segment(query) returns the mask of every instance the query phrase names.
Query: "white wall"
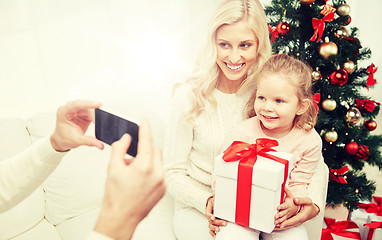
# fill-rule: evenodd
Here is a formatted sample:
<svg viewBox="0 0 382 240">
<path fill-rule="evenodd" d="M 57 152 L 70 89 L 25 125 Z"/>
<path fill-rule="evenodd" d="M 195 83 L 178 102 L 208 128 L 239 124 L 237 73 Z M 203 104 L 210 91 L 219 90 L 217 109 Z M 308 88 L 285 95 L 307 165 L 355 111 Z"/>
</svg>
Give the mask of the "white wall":
<svg viewBox="0 0 382 240">
<path fill-rule="evenodd" d="M 70 99 L 83 98 L 97 99 L 124 108 L 129 101 L 138 101 L 159 113 L 166 111 L 171 87 L 174 82 L 183 81 L 186 74 L 191 68 L 193 59 L 202 39 L 211 10 L 218 0 L 147 0 L 135 1 L 113 0 L 0 0 L 0 108 L 3 116 L 11 115 L 25 117 L 37 111 L 53 110 Z M 354 1 L 350 0 L 352 21 L 352 25 L 359 27 L 362 45 L 372 48 L 373 54 L 372 61 L 377 66 L 382 66 L 382 55 L 378 27 L 371 23 L 381 22 L 380 10 L 382 2 L 377 0 Z M 378 84 L 370 93 L 376 101 L 382 102 L 382 84 Z M 382 81 L 382 69 L 375 74 L 376 79 Z M 270 0 L 262 0 L 266 4 Z M 381 132 L 382 127 L 376 130 Z"/>
</svg>

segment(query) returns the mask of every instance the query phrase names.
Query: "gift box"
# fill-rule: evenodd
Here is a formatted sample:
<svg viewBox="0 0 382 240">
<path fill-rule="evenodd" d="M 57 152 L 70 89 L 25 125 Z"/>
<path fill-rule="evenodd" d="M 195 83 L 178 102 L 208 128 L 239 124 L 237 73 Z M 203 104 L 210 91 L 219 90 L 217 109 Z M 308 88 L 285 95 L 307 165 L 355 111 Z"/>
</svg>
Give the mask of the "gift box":
<svg viewBox="0 0 382 240">
<path fill-rule="evenodd" d="M 359 228 L 357 224 L 350 220 L 337 221 L 337 220 L 330 218 L 328 218 L 324 217 L 323 230 L 322 228 L 321 240 L 345 240 L 354 239 L 361 240 L 361 236 L 359 232 Z"/>
<path fill-rule="evenodd" d="M 284 192 L 291 169 L 293 165 L 293 155 L 289 153 L 277 152 L 271 148 L 278 145 L 277 141 L 268 139 L 257 139 L 255 144 L 250 144 L 236 141 L 223 153 L 215 158 L 215 172 L 216 176 L 214 213 L 216 217 L 230 221 L 246 227 L 249 227 L 263 232 L 270 233 L 275 228 L 274 217 L 277 212 L 277 206 L 283 202 L 285 194 Z"/>
<path fill-rule="evenodd" d="M 367 218 L 374 216 L 378 216 L 382 217 L 382 199 L 381 197 L 373 196 L 373 202 L 365 202 L 359 203 L 360 208 L 355 210 L 351 212 L 350 219 L 356 223 L 359 226 L 360 230 L 361 236 L 364 231 L 367 231 L 366 227 L 364 226 L 367 222 Z"/>
<path fill-rule="evenodd" d="M 365 223 L 364 225 L 365 229 L 364 230 L 361 234 L 362 240 L 378 240 L 382 239 L 382 217 L 373 215 L 369 215 L 367 219 L 366 225 Z"/>
</svg>

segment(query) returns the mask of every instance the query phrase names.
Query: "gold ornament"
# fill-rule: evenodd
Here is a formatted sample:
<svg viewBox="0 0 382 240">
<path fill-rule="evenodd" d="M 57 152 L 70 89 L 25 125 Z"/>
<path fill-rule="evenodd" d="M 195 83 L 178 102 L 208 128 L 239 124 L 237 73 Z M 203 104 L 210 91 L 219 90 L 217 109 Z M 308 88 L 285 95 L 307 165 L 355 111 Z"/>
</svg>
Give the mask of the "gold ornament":
<svg viewBox="0 0 382 240">
<path fill-rule="evenodd" d="M 315 0 L 300 0 L 300 3 L 305 5 L 309 5 L 315 2 Z"/>
<path fill-rule="evenodd" d="M 344 63 L 344 67 L 343 68 L 346 72 L 350 73 L 354 71 L 355 67 L 355 65 L 353 61 L 349 60 L 348 61 Z"/>
<path fill-rule="evenodd" d="M 319 50 L 319 54 L 325 59 L 329 58 L 332 55 L 336 55 L 338 52 L 338 48 L 336 44 L 332 42 L 330 42 L 328 38 L 325 38 L 325 42 L 320 45 Z"/>
<path fill-rule="evenodd" d="M 339 38 L 343 37 L 347 37 L 348 35 L 349 34 L 347 29 L 345 29 L 347 28 L 343 26 L 341 27 L 335 32 L 335 36 Z"/>
<path fill-rule="evenodd" d="M 351 9 L 349 5 L 345 3 L 343 4 L 342 4 L 338 7 L 336 12 L 337 12 L 338 15 L 343 16 L 349 15 Z"/>
<path fill-rule="evenodd" d="M 327 111 L 332 111 L 336 108 L 336 104 L 337 105 L 335 100 L 331 99 L 325 99 L 324 101 L 323 99 L 322 105 L 323 109 Z"/>
<path fill-rule="evenodd" d="M 346 114 L 346 121 L 353 124 L 354 125 L 360 122 L 362 117 L 361 112 L 357 109 L 359 108 L 353 107 L 351 107 L 349 111 Z"/>
<path fill-rule="evenodd" d="M 324 136 L 325 140 L 328 142 L 334 142 L 338 139 L 338 135 L 336 131 L 332 130 L 328 131 L 327 131 Z"/>
<path fill-rule="evenodd" d="M 320 72 L 317 70 L 312 72 L 312 76 L 313 80 L 317 81 L 318 80 L 322 78 L 320 77 L 322 77 Z"/>
</svg>

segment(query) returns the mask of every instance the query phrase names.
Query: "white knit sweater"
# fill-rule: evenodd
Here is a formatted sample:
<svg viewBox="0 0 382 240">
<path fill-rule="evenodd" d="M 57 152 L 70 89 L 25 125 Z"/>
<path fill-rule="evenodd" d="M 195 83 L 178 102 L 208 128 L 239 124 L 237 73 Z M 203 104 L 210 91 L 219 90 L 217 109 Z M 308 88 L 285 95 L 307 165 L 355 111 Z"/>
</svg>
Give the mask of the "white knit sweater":
<svg viewBox="0 0 382 240">
<path fill-rule="evenodd" d="M 187 83 L 177 89 L 174 94 L 170 121 L 167 129 L 164 147 L 164 160 L 168 190 L 175 198 L 177 208 L 188 207 L 193 207 L 204 213 L 207 199 L 211 194 L 211 174 L 213 171 L 213 163 L 214 159 L 222 150 L 221 145 L 227 131 L 231 129 L 243 120 L 243 113 L 244 107 L 249 97 L 248 93 L 240 95 L 236 94 L 225 94 L 216 89 L 214 90 L 213 95 L 217 103 L 217 108 L 208 104 L 202 114 L 194 121 L 193 125 L 185 121 L 184 117 L 184 113 L 190 109 L 192 96 L 191 88 Z"/>
</svg>

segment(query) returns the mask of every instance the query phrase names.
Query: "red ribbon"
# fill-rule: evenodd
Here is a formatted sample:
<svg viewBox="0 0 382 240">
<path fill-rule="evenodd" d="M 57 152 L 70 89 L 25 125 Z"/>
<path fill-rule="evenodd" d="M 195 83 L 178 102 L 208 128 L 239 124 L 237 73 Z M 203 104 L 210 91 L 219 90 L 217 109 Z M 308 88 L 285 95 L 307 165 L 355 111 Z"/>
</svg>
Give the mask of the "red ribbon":
<svg viewBox="0 0 382 240">
<path fill-rule="evenodd" d="M 315 30 L 315 31 L 313 35 L 310 40 L 311 41 L 315 41 L 317 38 L 317 42 L 319 42 L 321 39 L 325 26 L 325 22 L 330 22 L 334 20 L 334 12 L 330 12 L 330 13 L 326 15 L 321 19 L 313 18 L 312 21 L 312 25 Z"/>
<path fill-rule="evenodd" d="M 317 93 L 313 95 L 313 103 L 316 110 L 316 113 L 318 113 L 319 109 L 318 103 L 320 102 L 320 93 Z"/>
<path fill-rule="evenodd" d="M 367 72 L 369 75 L 367 81 L 367 88 L 369 91 L 369 86 L 371 86 L 375 85 L 376 81 L 375 83 L 374 74 L 378 70 L 378 66 L 377 68 L 374 68 L 374 64 L 370 64 L 372 65 L 368 68 Z"/>
<path fill-rule="evenodd" d="M 357 107 L 360 111 L 362 111 L 366 110 L 372 113 L 375 109 L 376 104 L 377 105 L 380 105 L 380 103 L 373 100 L 363 99 L 356 99 L 356 103 Z"/>
<path fill-rule="evenodd" d="M 358 228 L 357 224 L 352 221 L 347 220 L 345 221 L 340 221 L 336 222 L 336 220 L 331 218 L 324 218 L 327 228 L 322 230 L 321 240 L 334 240 L 332 234 L 344 237 L 351 239 L 357 239 L 361 240 L 360 233 L 358 232 L 344 231 L 348 229 Z"/>
<path fill-rule="evenodd" d="M 367 203 L 369 204 L 363 203 L 359 204 L 359 206 L 361 209 L 365 209 L 367 213 L 374 213 L 378 216 L 382 216 L 382 197 L 379 197 L 373 196 L 375 203 Z"/>
<path fill-rule="evenodd" d="M 378 228 L 382 228 L 382 222 L 374 221 L 370 222 L 372 223 L 367 223 L 363 225 L 369 227 L 369 231 L 368 233 L 367 240 L 372 240 L 374 233 L 374 231 Z"/>
<path fill-rule="evenodd" d="M 238 169 L 237 188 L 235 222 L 238 224 L 249 227 L 249 222 L 251 198 L 252 177 L 253 167 L 257 160 L 257 155 L 268 158 L 281 163 L 284 164 L 284 180 L 282 184 L 280 205 L 283 201 L 285 190 L 285 184 L 288 176 L 289 170 L 288 160 L 282 159 L 266 152 L 276 151 L 272 147 L 278 146 L 278 142 L 275 140 L 264 138 L 256 139 L 256 144 L 251 144 L 239 141 L 235 141 L 224 151 L 223 160 L 227 162 L 239 161 Z"/>
<path fill-rule="evenodd" d="M 342 184 L 347 184 L 347 182 L 343 175 L 345 175 L 349 170 L 348 166 L 345 166 L 339 169 L 330 169 L 329 172 L 329 177 L 330 179 Z"/>
</svg>

